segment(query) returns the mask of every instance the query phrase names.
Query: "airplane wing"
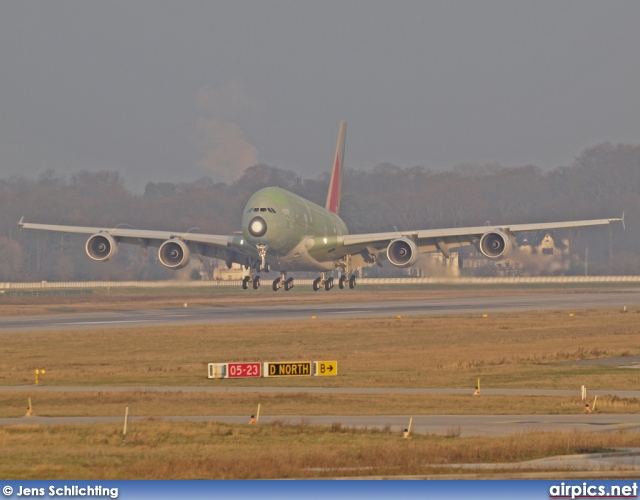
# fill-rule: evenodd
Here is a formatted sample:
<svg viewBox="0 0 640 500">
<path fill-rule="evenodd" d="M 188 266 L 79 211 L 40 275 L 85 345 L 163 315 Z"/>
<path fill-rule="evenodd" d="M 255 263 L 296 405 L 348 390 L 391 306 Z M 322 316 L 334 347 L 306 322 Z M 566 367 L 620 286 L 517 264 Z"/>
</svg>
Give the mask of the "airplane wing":
<svg viewBox="0 0 640 500">
<path fill-rule="evenodd" d="M 365 262 L 372 259 L 379 263 L 379 258 L 389 257 L 385 251 L 393 241 L 398 239 L 411 241 L 419 253 L 439 250 L 448 258 L 450 249 L 464 246 L 475 245 L 488 257 L 497 258 L 503 255 L 514 241 L 514 233 L 532 231 L 604 225 L 614 222 L 624 222 L 624 213 L 622 218 L 603 219 L 559 222 L 504 225 L 405 231 L 394 232 L 346 235 L 342 237 L 342 246 L 336 250 L 334 255 L 353 255 L 361 253 L 365 258 Z M 414 247 L 409 243 L 409 253 Z"/>
<path fill-rule="evenodd" d="M 532 231 L 604 225 L 619 221 L 624 224 L 624 213 L 622 218 L 542 223 L 470 227 L 346 235 L 337 237 L 337 241 L 327 242 L 325 238 L 312 238 L 319 248 L 335 245 L 329 252 L 333 260 L 351 255 L 354 267 L 374 263 L 381 264 L 381 260 L 386 259 L 398 267 L 408 267 L 415 263 L 420 253 L 439 250 L 445 257 L 449 257 L 451 248 L 475 245 L 487 258 L 503 258 L 515 244 L 514 233 Z M 119 243 L 137 244 L 144 248 L 159 247 L 158 255 L 162 264 L 170 268 L 178 269 L 188 264 L 190 253 L 224 260 L 227 264 L 236 263 L 248 266 L 259 257 L 256 247 L 246 243 L 242 235 L 210 235 L 201 233 L 141 230 L 125 227 L 103 228 L 26 223 L 22 218 L 19 223 L 20 228 L 90 235 L 86 244 L 87 255 L 94 260 L 105 261 L 115 256 Z"/>
<path fill-rule="evenodd" d="M 213 235 L 200 233 L 142 230 L 125 227 L 104 228 L 27 223 L 22 218 L 19 223 L 20 228 L 37 230 L 92 235 L 87 243 L 88 253 L 91 238 L 96 235 L 104 237 L 100 240 L 108 245 L 122 243 L 137 244 L 144 248 L 151 247 L 160 247 L 167 242 L 181 242 L 188 247 L 189 251 L 201 256 L 207 256 L 222 259 L 228 263 L 233 262 L 246 264 L 246 257 L 257 257 L 256 249 L 246 243 L 241 235 Z M 95 260 L 107 260 L 112 255 L 107 252 L 106 257 L 96 258 L 90 255 Z"/>
</svg>

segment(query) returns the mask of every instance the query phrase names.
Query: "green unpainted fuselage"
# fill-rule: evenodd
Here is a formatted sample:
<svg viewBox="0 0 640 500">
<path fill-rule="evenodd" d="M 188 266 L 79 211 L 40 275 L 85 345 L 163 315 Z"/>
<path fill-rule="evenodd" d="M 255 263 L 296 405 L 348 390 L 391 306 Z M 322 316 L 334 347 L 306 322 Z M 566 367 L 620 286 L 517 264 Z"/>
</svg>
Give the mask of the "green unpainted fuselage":
<svg viewBox="0 0 640 500">
<path fill-rule="evenodd" d="M 308 200 L 280 188 L 273 187 L 259 190 L 250 198 L 245 207 L 242 219 L 243 244 L 255 245 L 267 245 L 266 262 L 276 271 L 329 271 L 338 268 L 336 260 L 332 255 L 342 243 L 342 236 L 348 234 L 347 227 L 340 217 L 326 209 Z"/>
</svg>

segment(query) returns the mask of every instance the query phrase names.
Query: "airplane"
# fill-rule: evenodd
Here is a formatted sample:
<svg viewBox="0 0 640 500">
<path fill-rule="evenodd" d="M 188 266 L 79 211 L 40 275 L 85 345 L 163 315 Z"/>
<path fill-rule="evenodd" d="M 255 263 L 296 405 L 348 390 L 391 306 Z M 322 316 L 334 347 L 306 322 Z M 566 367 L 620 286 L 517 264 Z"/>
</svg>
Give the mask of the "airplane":
<svg viewBox="0 0 640 500">
<path fill-rule="evenodd" d="M 452 248 L 474 245 L 486 258 L 494 260 L 504 259 L 516 245 L 515 234 L 519 232 L 604 225 L 619 221 L 624 224 L 624 215 L 620 218 L 545 223 L 513 224 L 455 228 L 410 230 L 379 233 L 349 234 L 346 224 L 339 216 L 343 174 L 346 133 L 346 121 L 340 124 L 338 139 L 325 207 L 321 206 L 281 188 L 271 187 L 261 189 L 250 197 L 244 209 L 241 224 L 242 230 L 232 235 L 215 235 L 192 232 L 141 230 L 121 227 L 107 228 L 41 224 L 24 222 L 24 216 L 19 222 L 20 228 L 70 233 L 90 234 L 84 247 L 88 256 L 95 261 L 104 262 L 114 258 L 121 243 L 138 244 L 145 250 L 149 247 L 158 248 L 158 258 L 162 265 L 175 270 L 183 268 L 189 263 L 191 255 L 223 259 L 230 268 L 234 262 L 242 265 L 251 272 L 242 281 L 243 289 L 260 287 L 260 272 L 269 272 L 272 267 L 278 270 L 280 275 L 272 283 L 273 290 L 290 290 L 294 284 L 293 278 L 287 276 L 287 271 L 317 271 L 319 275 L 313 282 L 313 290 L 324 289 L 328 291 L 334 287 L 334 279 L 327 274 L 339 269 L 338 288 L 355 288 L 356 282 L 355 269 L 375 264 L 381 265 L 384 260 L 399 268 L 412 267 L 417 261 L 420 253 L 439 251 L 448 259 Z"/>
</svg>

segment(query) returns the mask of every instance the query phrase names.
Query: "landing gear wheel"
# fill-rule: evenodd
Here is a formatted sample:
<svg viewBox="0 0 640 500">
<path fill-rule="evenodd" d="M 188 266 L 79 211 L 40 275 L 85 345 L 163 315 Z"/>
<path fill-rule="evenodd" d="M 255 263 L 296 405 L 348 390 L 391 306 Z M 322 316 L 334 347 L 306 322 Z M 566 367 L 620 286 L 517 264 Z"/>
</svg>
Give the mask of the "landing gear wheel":
<svg viewBox="0 0 640 500">
<path fill-rule="evenodd" d="M 329 278 L 329 279 L 325 281 L 325 290 L 328 291 L 332 288 L 333 288 L 333 278 Z"/>
<path fill-rule="evenodd" d="M 259 276 L 255 276 L 253 279 L 253 289 L 258 289 L 260 285 L 260 278 Z"/>
<path fill-rule="evenodd" d="M 284 287 L 285 291 L 289 291 L 292 287 L 293 289 L 293 278 L 288 278 L 284 283 Z"/>
<path fill-rule="evenodd" d="M 351 289 L 355 288 L 356 284 L 356 277 L 355 275 L 351 275 L 349 278 L 349 288 Z"/>
<path fill-rule="evenodd" d="M 346 276 L 344 275 L 342 275 L 339 279 L 339 288 L 342 289 L 343 289 L 347 280 Z"/>
<path fill-rule="evenodd" d="M 273 291 L 277 291 L 278 290 L 281 279 L 279 278 L 278 278 L 274 280 L 272 285 Z M 286 281 L 285 284 L 285 290 L 287 289 L 286 286 Z"/>
<path fill-rule="evenodd" d="M 313 289 L 314 291 L 318 291 L 320 287 L 320 278 L 316 278 L 313 282 Z"/>
<path fill-rule="evenodd" d="M 251 277 L 247 276 L 242 279 L 242 287 L 244 290 L 248 289 L 248 285 Z"/>
</svg>

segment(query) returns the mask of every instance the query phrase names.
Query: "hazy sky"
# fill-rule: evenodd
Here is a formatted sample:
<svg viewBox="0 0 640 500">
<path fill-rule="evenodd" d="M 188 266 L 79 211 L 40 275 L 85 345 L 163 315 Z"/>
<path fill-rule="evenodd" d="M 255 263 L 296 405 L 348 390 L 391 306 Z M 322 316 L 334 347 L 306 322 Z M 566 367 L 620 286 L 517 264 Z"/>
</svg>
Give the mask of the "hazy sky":
<svg viewBox="0 0 640 500">
<path fill-rule="evenodd" d="M 209 174 L 226 181 L 238 176 L 246 166 L 261 162 L 312 177 L 330 169 L 340 119 L 348 121 L 346 168 L 368 168 L 385 161 L 404 167 L 419 165 L 441 170 L 462 163 L 498 162 L 506 166 L 534 164 L 546 169 L 569 164 L 584 148 L 603 141 L 640 143 L 640 1 L 549 0 L 389 1 L 360 0 L 248 1 L 133 0 L 121 1 L 6 1 L 0 2 L 0 178 L 16 173 L 35 175 L 51 167 L 62 173 L 100 169 L 121 170 L 129 188 L 140 191 L 147 181 L 191 180 Z"/>
</svg>

